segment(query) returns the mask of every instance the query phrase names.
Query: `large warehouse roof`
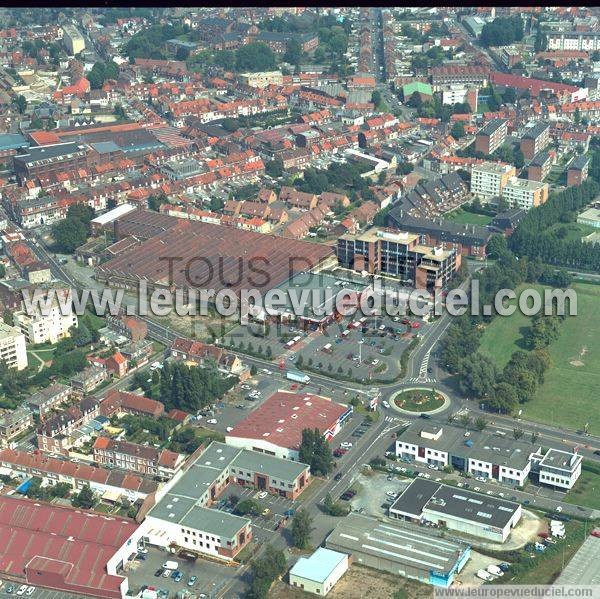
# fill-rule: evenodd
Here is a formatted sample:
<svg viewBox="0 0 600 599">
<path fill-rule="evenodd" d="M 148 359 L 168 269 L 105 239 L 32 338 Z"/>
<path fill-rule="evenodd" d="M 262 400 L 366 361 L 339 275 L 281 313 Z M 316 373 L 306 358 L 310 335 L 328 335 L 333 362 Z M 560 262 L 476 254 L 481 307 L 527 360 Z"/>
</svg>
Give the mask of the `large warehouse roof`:
<svg viewBox="0 0 600 599">
<path fill-rule="evenodd" d="M 516 503 L 490 497 L 486 495 L 469 491 L 443 484 L 421 479 L 414 479 L 391 507 L 390 511 L 399 513 L 419 518 L 425 509 L 438 513 L 495 527 L 504 528 L 510 521 L 520 506 Z"/>
<path fill-rule="evenodd" d="M 347 412 L 348 407 L 336 403 L 328 399 L 314 395 L 278 391 L 269 397 L 264 403 L 236 425 L 227 436 L 231 437 L 263 440 L 280 447 L 297 450 L 300 446 L 302 439 L 302 430 L 306 428 L 318 429 L 324 434 L 335 426 L 340 417 Z"/>
<path fill-rule="evenodd" d="M 332 247 L 208 223 L 189 221 L 163 215 L 158 219 L 156 214 L 145 211 L 136 211 L 117 220 L 116 225 L 119 237 L 130 234 L 143 237 L 139 232 L 147 229 L 146 220 L 157 233 L 142 244 L 97 267 L 97 273 L 108 280 L 112 277 L 134 281 L 145 278 L 148 282 L 163 285 L 171 283 L 180 288 L 192 287 L 219 290 L 227 288 L 237 293 L 242 289 L 268 290 L 284 282 L 297 272 L 309 270 L 333 255 Z M 174 260 L 171 274 L 168 259 Z"/>
<path fill-rule="evenodd" d="M 398 563 L 399 566 L 404 565 L 429 571 L 433 570 L 443 574 L 448 574 L 452 571 L 464 552 L 468 550 L 468 545 L 441 538 L 438 534 L 404 523 L 382 523 L 373 518 L 351 513 L 339 523 L 326 540 L 326 548 L 351 553 L 356 559 L 361 553 Z"/>
<path fill-rule="evenodd" d="M 137 525 L 129 520 L 82 512 L 71 508 L 53 506 L 0 495 L 0 573 L 19 578 L 26 574 L 26 569 L 52 574 L 49 578 L 56 582 L 57 574 L 71 590 L 81 588 L 81 593 L 103 597 L 118 595 L 123 577 L 106 574 L 106 564 L 137 529 Z M 67 590 L 62 585 L 58 589 Z"/>
</svg>

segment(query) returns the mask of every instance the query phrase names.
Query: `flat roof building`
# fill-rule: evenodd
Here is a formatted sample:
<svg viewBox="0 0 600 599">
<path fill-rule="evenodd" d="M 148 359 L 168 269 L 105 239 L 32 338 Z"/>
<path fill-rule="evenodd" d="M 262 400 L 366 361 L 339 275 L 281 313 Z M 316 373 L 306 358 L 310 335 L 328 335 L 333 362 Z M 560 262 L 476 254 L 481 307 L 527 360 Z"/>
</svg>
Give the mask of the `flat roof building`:
<svg viewBox="0 0 600 599">
<path fill-rule="evenodd" d="M 447 485 L 418 478 L 413 480 L 392 505 L 389 510 L 390 517 L 421 522 L 428 522 L 470 535 L 501 543 L 507 539 L 511 531 L 521 519 L 521 504 L 506 501 Z"/>
<path fill-rule="evenodd" d="M 549 193 L 549 185 L 543 182 L 513 177 L 507 182 L 502 191 L 502 197 L 508 204 L 509 208 L 517 208 L 527 210 L 542 205 L 547 201 Z"/>
<path fill-rule="evenodd" d="M 548 123 L 542 122 L 538 122 L 526 128 L 520 142 L 520 148 L 523 154 L 525 160 L 532 160 L 535 155 L 546 148 L 550 141 L 550 127 Z"/>
<path fill-rule="evenodd" d="M 515 167 L 511 165 L 490 162 L 486 162 L 479 165 L 473 165 L 471 175 L 471 193 L 482 200 L 489 200 L 492 198 L 500 196 L 505 186 L 511 178 L 516 176 L 516 171 Z"/>
<path fill-rule="evenodd" d="M 588 178 L 589 162 L 589 158 L 584 155 L 579 155 L 572 160 L 567 169 L 567 186 L 578 185 L 582 184 Z"/>
<path fill-rule="evenodd" d="M 401 521 L 383 523 L 374 518 L 352 513 L 339 523 L 326 539 L 325 544 L 326 548 L 350 554 L 353 562 L 369 567 L 405 577 L 416 579 L 424 583 L 448 588 L 469 559 L 471 550 L 470 545 L 443 538 L 438 532 Z"/>
<path fill-rule="evenodd" d="M 301 557 L 292 568 L 289 573 L 289 582 L 290 586 L 297 587 L 307 592 L 324 596 L 328 593 L 348 569 L 349 566 L 347 554 L 331 550 L 320 546 L 315 552 L 308 557 Z"/>
<path fill-rule="evenodd" d="M 505 142 L 507 134 L 507 121 L 503 119 L 493 119 L 484 125 L 477 133 L 475 143 L 475 150 L 483 152 L 485 154 L 491 154 Z"/>
<path fill-rule="evenodd" d="M 210 507 L 230 482 L 252 487 L 282 496 L 295 497 L 307 486 L 310 477 L 308 465 L 230 446 L 214 441 L 206 448 L 200 448 L 166 486 L 166 491 L 148 513 L 142 525 L 143 535 L 147 543 L 165 548 L 177 548 L 200 555 L 206 555 L 229 562 L 241 551 L 252 538 L 251 523 L 249 519 L 236 516 Z"/>
<path fill-rule="evenodd" d="M 600 208 L 592 207 L 579 214 L 577 218 L 577 223 L 583 224 L 597 228 L 600 228 Z"/>
<path fill-rule="evenodd" d="M 353 411 L 353 407 L 339 404 L 330 399 L 316 395 L 281 391 L 277 391 L 269 397 L 256 409 L 251 412 L 247 417 L 236 424 L 226 436 L 226 443 L 232 446 L 249 449 L 292 460 L 298 460 L 303 429 L 319 430 L 329 442 L 336 435 Z"/>
</svg>

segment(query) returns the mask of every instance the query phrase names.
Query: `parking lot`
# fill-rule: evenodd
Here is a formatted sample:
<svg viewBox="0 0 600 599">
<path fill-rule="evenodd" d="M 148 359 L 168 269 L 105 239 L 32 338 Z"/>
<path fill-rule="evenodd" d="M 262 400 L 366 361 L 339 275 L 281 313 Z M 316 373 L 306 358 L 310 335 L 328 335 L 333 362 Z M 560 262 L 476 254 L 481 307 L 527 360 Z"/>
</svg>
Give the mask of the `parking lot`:
<svg viewBox="0 0 600 599">
<path fill-rule="evenodd" d="M 187 590 L 200 597 L 214 595 L 237 575 L 238 568 L 212 561 L 199 559 L 191 560 L 170 554 L 165 551 L 149 547 L 144 560 L 135 560 L 127 573 L 130 591 L 137 594 L 143 586 L 152 586 L 157 589 L 162 589 L 168 593 L 167 597 L 175 597 L 177 591 Z M 168 559 L 178 562 L 178 570 L 184 575 L 179 583 L 175 582 L 172 577 L 167 578 L 154 575 Z M 197 579 L 193 586 L 188 586 L 188 582 L 193 574 Z"/>
<path fill-rule="evenodd" d="M 35 591 L 30 595 L 21 595 L 24 597 L 31 597 L 35 599 L 89 599 L 84 596 L 68 593 L 61 591 L 46 589 L 35 587 Z M 4 581 L 0 589 L 0 597 L 10 597 L 15 596 L 17 591 L 22 584 L 19 584 L 4 580 Z M 6 589 L 12 586 L 14 589 L 12 593 L 8 593 Z"/>
</svg>

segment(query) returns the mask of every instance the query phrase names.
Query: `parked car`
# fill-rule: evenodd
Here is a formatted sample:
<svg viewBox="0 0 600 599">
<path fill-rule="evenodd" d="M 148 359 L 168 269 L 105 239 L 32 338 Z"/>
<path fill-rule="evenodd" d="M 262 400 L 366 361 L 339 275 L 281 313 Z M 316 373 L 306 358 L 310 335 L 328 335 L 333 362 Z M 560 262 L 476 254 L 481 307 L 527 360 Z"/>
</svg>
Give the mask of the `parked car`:
<svg viewBox="0 0 600 599">
<path fill-rule="evenodd" d="M 334 477 L 334 480 L 337 481 L 341 479 L 343 475 L 343 473 L 342 472 L 338 472 Z"/>
<path fill-rule="evenodd" d="M 183 577 L 183 573 L 179 571 L 177 571 L 173 573 L 172 578 L 177 583 L 181 581 Z"/>
<path fill-rule="evenodd" d="M 192 586 L 193 586 L 197 579 L 197 576 L 193 575 L 189 578 L 187 585 L 191 587 Z"/>
<path fill-rule="evenodd" d="M 340 444 L 340 448 L 345 449 L 350 449 L 353 445 L 351 442 L 345 441 Z"/>
<path fill-rule="evenodd" d="M 206 423 L 211 424 L 217 424 L 217 420 L 213 418 L 206 421 L 208 422 Z"/>
<path fill-rule="evenodd" d="M 34 586 L 28 586 L 26 591 L 26 595 L 29 596 L 31 596 L 35 591 L 36 590 Z"/>
<path fill-rule="evenodd" d="M 16 594 L 19 595 L 23 595 L 25 592 L 27 588 L 27 585 L 21 585 L 18 589 Z"/>
<path fill-rule="evenodd" d="M 258 498 L 263 499 L 267 497 L 268 496 L 268 492 L 266 491 L 262 491 L 258 494 Z"/>
<path fill-rule="evenodd" d="M 229 426 L 226 427 L 226 432 L 231 432 L 233 429 L 233 427 Z"/>
<path fill-rule="evenodd" d="M 382 401 L 382 405 L 387 409 L 391 408 L 390 407 L 390 404 L 386 401 Z"/>
<path fill-rule="evenodd" d="M 138 554 L 147 554 L 149 550 L 146 548 L 142 546 L 138 546 L 137 550 Z"/>
<path fill-rule="evenodd" d="M 164 569 L 162 568 L 160 568 L 156 570 L 154 574 L 155 577 L 161 577 L 163 575 L 164 571 Z"/>
<path fill-rule="evenodd" d="M 172 576 L 173 571 L 168 569 L 165 569 L 162 575 L 164 578 L 168 578 Z"/>
<path fill-rule="evenodd" d="M 501 562 L 503 563 L 498 564 L 498 566 L 503 572 L 507 572 L 509 570 L 510 566 L 511 565 L 505 562 Z"/>
<path fill-rule="evenodd" d="M 261 514 L 263 517 L 268 515 L 270 513 L 270 509 L 269 508 L 265 508 L 261 513 Z"/>
</svg>

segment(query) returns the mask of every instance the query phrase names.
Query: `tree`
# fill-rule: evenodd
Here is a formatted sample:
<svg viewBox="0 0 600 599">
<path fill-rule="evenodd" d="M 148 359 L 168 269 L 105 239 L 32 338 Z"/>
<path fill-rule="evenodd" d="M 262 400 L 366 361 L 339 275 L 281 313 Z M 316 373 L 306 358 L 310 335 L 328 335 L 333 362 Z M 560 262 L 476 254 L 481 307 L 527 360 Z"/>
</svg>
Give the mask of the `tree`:
<svg viewBox="0 0 600 599">
<path fill-rule="evenodd" d="M 28 103 L 24 95 L 18 95 L 15 100 L 15 104 L 18 110 L 19 114 L 24 114 L 25 111 L 27 107 Z"/>
<path fill-rule="evenodd" d="M 80 322 L 77 327 L 73 326 L 69 330 L 71 333 L 71 337 L 77 347 L 82 347 L 92 342 L 92 337 L 91 333 L 84 323 Z"/>
<path fill-rule="evenodd" d="M 450 133 L 453 138 L 458 139 L 462 138 L 465 134 L 464 124 L 460 121 L 456 121 L 458 122 L 455 122 L 451 129 Z"/>
<path fill-rule="evenodd" d="M 256 366 L 257 365 L 252 364 L 250 370 L 251 377 L 252 376 L 256 376 L 257 372 L 258 374 L 258 370 Z"/>
<path fill-rule="evenodd" d="M 492 392 L 497 376 L 497 371 L 496 366 L 492 359 L 487 356 L 477 352 L 464 359 L 460 366 L 460 370 L 461 378 L 459 382 L 459 386 L 462 392 L 467 396 L 472 396 L 479 399 L 489 396 Z"/>
<path fill-rule="evenodd" d="M 295 514 L 292 521 L 291 535 L 294 546 L 301 549 L 305 549 L 309 546 L 311 533 L 313 529 L 313 519 L 305 509 L 301 508 Z"/>
<path fill-rule="evenodd" d="M 77 203 L 69 207 L 67 213 L 67 218 L 78 218 L 87 228 L 90 233 L 90 222 L 94 215 L 94 209 L 86 204 L 81 203 Z"/>
<path fill-rule="evenodd" d="M 73 253 L 76 248 L 82 245 L 86 242 L 88 235 L 87 226 L 77 218 L 70 218 L 68 217 L 63 220 L 56 223 L 52 226 L 52 236 L 59 251 L 66 253 Z"/>
<path fill-rule="evenodd" d="M 499 412 L 500 413 L 511 413 L 515 408 L 518 402 L 518 397 L 515 389 L 511 384 L 504 382 L 500 382 L 495 386 L 493 394 L 487 399 L 487 404 L 489 408 Z"/>
<path fill-rule="evenodd" d="M 471 425 L 472 421 L 471 417 L 466 414 L 461 414 L 458 420 L 458 421 L 465 429 L 469 427 Z"/>
<path fill-rule="evenodd" d="M 1 279 L 5 278 L 6 274 L 6 266 L 5 268 L 4 264 L 0 264 L 0 279 Z"/>
<path fill-rule="evenodd" d="M 87 75 L 88 80 L 92 89 L 101 89 L 106 77 L 106 65 L 102 62 L 96 62 L 90 71 Z"/>
<path fill-rule="evenodd" d="M 160 210 L 160 206 L 165 203 L 168 203 L 168 199 L 166 195 L 162 192 L 158 194 L 153 194 L 149 196 L 148 201 L 148 209 L 158 212 Z"/>
<path fill-rule="evenodd" d="M 312 475 L 326 475 L 330 473 L 333 468 L 333 458 L 329 444 L 318 429 L 311 430 L 307 428 L 302 431 L 302 439 L 299 451 L 299 461 L 310 465 Z"/>
<path fill-rule="evenodd" d="M 286 52 L 284 53 L 283 60 L 288 63 L 295 65 L 299 63 L 302 56 L 302 49 L 300 44 L 297 40 L 292 38 L 287 44 Z"/>
<path fill-rule="evenodd" d="M 86 509 L 90 509 L 94 506 L 95 502 L 95 496 L 89 485 L 85 485 L 78 494 L 73 497 L 72 502 L 72 506 Z"/>
<path fill-rule="evenodd" d="M 238 48 L 236 52 L 236 67 L 238 71 L 245 72 L 267 71 L 275 68 L 276 61 L 274 53 L 266 44 L 259 42 L 252 43 L 243 45 Z"/>
<path fill-rule="evenodd" d="M 377 90 L 373 90 L 371 97 L 371 101 L 375 106 L 376 108 L 381 103 L 382 99 L 381 93 Z"/>
<path fill-rule="evenodd" d="M 245 499 L 238 502 L 235 507 L 234 513 L 241 516 L 249 515 L 256 516 L 261 513 L 261 506 L 255 500 L 251 499 Z"/>
<path fill-rule="evenodd" d="M 481 417 L 477 417 L 474 423 L 475 428 L 480 432 L 484 430 L 487 426 L 487 421 L 485 418 Z"/>
<path fill-rule="evenodd" d="M 513 430 L 513 435 L 515 440 L 519 440 L 520 439 L 524 436 L 524 432 L 522 429 L 516 428 L 514 429 Z"/>
<path fill-rule="evenodd" d="M 502 96 L 505 103 L 512 104 L 516 103 L 516 93 L 513 87 L 507 87 Z"/>
<path fill-rule="evenodd" d="M 263 556 L 254 560 L 251 564 L 252 580 L 249 591 L 246 595 L 246 599 L 266 599 L 273 581 L 284 573 L 287 568 L 286 559 L 282 550 L 275 550 L 272 546 L 268 545 Z"/>
<path fill-rule="evenodd" d="M 268 161 L 265 165 L 265 170 L 266 174 L 274 178 L 282 177 L 284 173 L 283 162 L 279 159 L 274 160 Z"/>
</svg>

